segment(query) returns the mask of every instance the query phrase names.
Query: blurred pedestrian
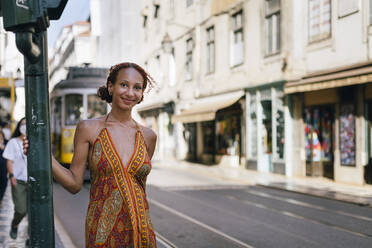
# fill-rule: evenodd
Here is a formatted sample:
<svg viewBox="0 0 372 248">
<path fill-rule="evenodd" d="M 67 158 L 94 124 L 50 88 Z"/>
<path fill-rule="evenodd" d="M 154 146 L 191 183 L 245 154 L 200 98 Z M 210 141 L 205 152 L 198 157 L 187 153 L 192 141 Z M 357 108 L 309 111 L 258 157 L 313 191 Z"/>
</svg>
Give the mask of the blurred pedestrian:
<svg viewBox="0 0 372 248">
<path fill-rule="evenodd" d="M 7 160 L 7 167 L 12 189 L 12 197 L 14 205 L 14 215 L 11 224 L 10 236 L 13 240 L 17 238 L 18 226 L 27 213 L 27 157 L 23 152 L 22 145 L 22 141 L 26 134 L 26 121 L 23 117 L 18 123 L 16 128 L 11 138 L 7 144 L 3 153 L 3 157 Z"/>
<path fill-rule="evenodd" d="M 8 181 L 7 173 L 7 169 L 6 160 L 7 159 L 3 158 L 3 152 L 5 148 L 6 143 L 3 132 L 1 130 L 0 132 L 0 207 L 2 203 L 2 202 L 6 189 Z"/>
<path fill-rule="evenodd" d="M 144 92 L 147 86 L 153 84 L 153 79 L 139 65 L 132 63 L 122 63 L 111 67 L 107 80 L 106 85 L 99 88 L 98 95 L 101 99 L 111 104 L 111 111 L 105 116 L 95 119 L 81 121 L 77 126 L 74 141 L 74 155 L 69 170 L 62 166 L 53 158 L 52 163 L 53 174 L 56 180 L 71 193 L 78 193 L 82 186 L 87 161 L 90 169 L 91 182 L 90 197 L 86 220 L 86 247 L 156 247 L 155 235 L 149 213 L 149 208 L 146 196 L 146 179 L 151 169 L 151 160 L 156 144 L 156 134 L 150 129 L 139 125 L 132 117 L 132 108 L 143 100 Z M 24 141 L 25 154 L 28 148 L 28 141 Z"/>
<path fill-rule="evenodd" d="M 9 141 L 11 137 L 11 131 L 9 122 L 6 122 L 3 127 L 2 130 L 6 141 Z"/>
</svg>

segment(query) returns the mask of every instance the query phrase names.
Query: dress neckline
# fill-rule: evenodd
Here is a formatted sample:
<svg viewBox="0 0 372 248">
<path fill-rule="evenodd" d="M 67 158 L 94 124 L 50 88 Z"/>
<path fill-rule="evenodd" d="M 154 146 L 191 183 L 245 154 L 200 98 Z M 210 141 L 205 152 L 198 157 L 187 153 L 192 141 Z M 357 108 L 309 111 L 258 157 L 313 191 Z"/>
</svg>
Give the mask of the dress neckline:
<svg viewBox="0 0 372 248">
<path fill-rule="evenodd" d="M 107 134 L 108 137 L 108 141 L 113 149 L 114 152 L 119 159 L 121 166 L 127 171 L 128 171 L 131 165 L 135 154 L 136 154 L 138 147 L 138 137 L 140 133 L 140 130 L 138 130 L 136 131 L 135 140 L 135 146 L 132 154 L 126 165 L 127 166 L 124 166 L 123 161 L 114 144 L 113 140 L 112 140 L 110 132 L 106 126 L 103 130 L 103 131 L 105 130 Z"/>
</svg>

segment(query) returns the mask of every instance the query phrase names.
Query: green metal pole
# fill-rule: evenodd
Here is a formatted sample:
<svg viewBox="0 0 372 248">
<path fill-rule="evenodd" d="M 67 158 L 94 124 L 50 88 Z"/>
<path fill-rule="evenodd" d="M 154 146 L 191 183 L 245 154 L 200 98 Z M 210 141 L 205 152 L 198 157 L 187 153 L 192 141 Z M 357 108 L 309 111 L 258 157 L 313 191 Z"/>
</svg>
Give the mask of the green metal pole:
<svg viewBox="0 0 372 248">
<path fill-rule="evenodd" d="M 25 56 L 24 62 L 25 68 L 26 115 L 27 129 L 27 135 L 29 140 L 30 146 L 27 159 L 28 163 L 29 201 L 29 224 L 31 247 L 50 248 L 55 247 L 54 232 L 53 195 L 52 184 L 51 161 L 50 132 L 48 79 L 47 50 L 47 32 L 43 31 L 38 33 L 28 32 L 30 33 L 17 33 L 17 46 Z M 29 40 L 30 34 L 32 34 L 31 45 Z M 23 51 L 27 50 L 30 52 Z"/>
</svg>

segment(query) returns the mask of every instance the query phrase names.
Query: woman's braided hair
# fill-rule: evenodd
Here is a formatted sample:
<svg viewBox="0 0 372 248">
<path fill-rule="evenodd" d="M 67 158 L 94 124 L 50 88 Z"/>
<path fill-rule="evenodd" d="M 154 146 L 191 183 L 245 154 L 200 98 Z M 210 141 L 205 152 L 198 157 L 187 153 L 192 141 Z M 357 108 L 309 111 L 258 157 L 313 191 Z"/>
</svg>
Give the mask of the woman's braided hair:
<svg viewBox="0 0 372 248">
<path fill-rule="evenodd" d="M 129 62 L 125 62 L 113 66 L 110 68 L 106 83 L 106 85 L 102 86 L 98 89 L 97 94 L 101 99 L 107 101 L 105 102 L 111 103 L 112 101 L 112 95 L 109 94 L 108 88 L 108 84 L 110 81 L 113 85 L 116 82 L 117 76 L 120 70 L 122 69 L 131 68 L 135 69 L 138 73 L 140 73 L 143 79 L 143 90 L 144 92 L 147 87 L 149 84 L 149 89 L 153 88 L 155 83 L 154 79 L 140 66 L 134 63 Z M 143 95 L 142 98 L 140 102 L 139 103 L 143 101 Z"/>
</svg>

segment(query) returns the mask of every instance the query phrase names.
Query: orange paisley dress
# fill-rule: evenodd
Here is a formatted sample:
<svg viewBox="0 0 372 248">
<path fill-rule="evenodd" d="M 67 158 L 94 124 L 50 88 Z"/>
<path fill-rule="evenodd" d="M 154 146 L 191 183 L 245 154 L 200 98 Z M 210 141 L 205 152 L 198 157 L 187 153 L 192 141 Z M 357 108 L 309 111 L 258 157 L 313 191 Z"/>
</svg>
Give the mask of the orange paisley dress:
<svg viewBox="0 0 372 248">
<path fill-rule="evenodd" d="M 151 165 L 144 138 L 140 129 L 137 126 L 135 148 L 126 168 L 123 164 L 111 138 L 107 128 L 103 128 L 94 144 L 91 159 L 91 179 L 90 200 L 87 212 L 86 223 L 86 247 L 93 248 L 113 247 L 117 248 L 122 247 L 131 247 L 135 248 L 140 247 L 156 247 L 156 242 L 155 235 L 149 213 L 149 207 L 147 202 L 145 189 L 147 176 L 151 169 Z"/>
</svg>

